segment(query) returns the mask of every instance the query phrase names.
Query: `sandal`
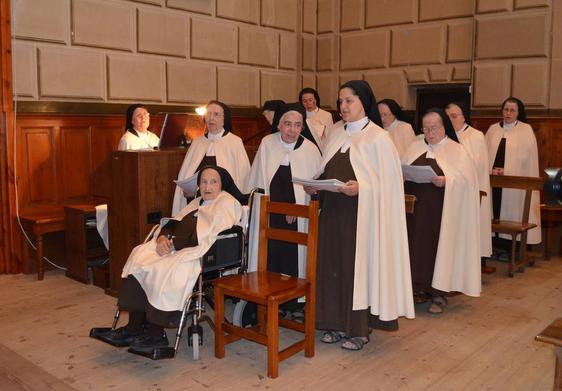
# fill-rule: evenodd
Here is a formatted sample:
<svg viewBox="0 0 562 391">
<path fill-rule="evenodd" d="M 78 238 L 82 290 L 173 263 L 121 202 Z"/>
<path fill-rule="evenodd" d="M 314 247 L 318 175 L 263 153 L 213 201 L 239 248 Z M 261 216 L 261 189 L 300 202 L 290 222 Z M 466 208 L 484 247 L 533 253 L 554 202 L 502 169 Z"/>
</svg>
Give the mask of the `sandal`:
<svg viewBox="0 0 562 391">
<path fill-rule="evenodd" d="M 330 344 L 336 343 L 340 341 L 345 337 L 345 333 L 338 331 L 329 330 L 324 332 L 322 337 L 319 341 Z"/>
<path fill-rule="evenodd" d="M 431 301 L 427 311 L 431 314 L 440 314 L 444 312 L 448 304 L 448 300 L 443 296 L 436 296 L 431 299 Z"/>
<path fill-rule="evenodd" d="M 350 338 L 346 338 L 346 340 L 341 344 L 342 349 L 356 351 L 361 350 L 364 346 L 366 344 L 370 341 L 370 337 L 352 337 Z"/>
</svg>

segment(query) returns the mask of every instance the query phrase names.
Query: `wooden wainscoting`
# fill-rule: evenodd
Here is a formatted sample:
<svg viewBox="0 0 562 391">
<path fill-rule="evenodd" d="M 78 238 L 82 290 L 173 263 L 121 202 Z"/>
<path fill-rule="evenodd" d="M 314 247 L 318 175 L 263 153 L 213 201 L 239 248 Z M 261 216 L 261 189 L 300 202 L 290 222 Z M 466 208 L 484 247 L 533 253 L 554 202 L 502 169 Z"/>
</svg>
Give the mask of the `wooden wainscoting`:
<svg viewBox="0 0 562 391">
<path fill-rule="evenodd" d="M 528 118 L 528 122 L 532 127 L 535 133 L 537 140 L 539 155 L 539 159 L 540 173 L 543 174 L 545 168 L 550 167 L 562 167 L 562 118 L 558 118 L 542 116 L 534 116 Z M 485 133 L 490 125 L 501 120 L 496 116 L 472 116 L 473 127 L 482 131 Z"/>
<path fill-rule="evenodd" d="M 112 185 L 111 170 L 111 152 L 117 149 L 118 142 L 124 131 L 125 119 L 123 115 L 73 115 L 48 114 L 18 114 L 16 118 L 16 141 L 14 169 L 17 175 L 19 214 L 48 213 L 63 213 L 64 205 L 101 198 L 110 198 Z M 241 137 L 247 144 L 249 154 L 252 159 L 263 136 L 269 134 L 269 125 L 257 110 L 254 116 L 233 116 L 233 132 Z M 27 246 L 18 231 L 15 246 L 15 257 L 20 266 L 17 271 L 32 272 L 35 266 L 29 259 Z M 193 115 L 189 119 L 186 134 L 191 140 L 204 132 L 204 123 L 201 117 Z M 154 133 L 159 134 L 164 118 L 163 114 L 151 115 L 151 128 Z M 59 237 L 50 241 L 48 236 L 45 241 L 45 250 L 48 255 L 52 246 L 63 246 Z M 12 216 L 16 217 L 16 210 L 11 210 Z"/>
</svg>

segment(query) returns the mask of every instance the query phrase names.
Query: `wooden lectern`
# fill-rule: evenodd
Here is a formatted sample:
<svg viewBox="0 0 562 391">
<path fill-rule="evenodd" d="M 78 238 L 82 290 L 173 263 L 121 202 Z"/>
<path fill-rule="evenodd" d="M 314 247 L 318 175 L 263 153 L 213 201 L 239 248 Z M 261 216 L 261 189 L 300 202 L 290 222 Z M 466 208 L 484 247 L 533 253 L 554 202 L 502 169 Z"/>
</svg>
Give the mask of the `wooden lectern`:
<svg viewBox="0 0 562 391">
<path fill-rule="evenodd" d="M 187 149 L 170 149 L 168 150 L 131 151 L 117 151 L 112 154 L 112 194 L 108 204 L 109 241 L 110 249 L 110 281 L 107 293 L 114 296 L 118 294 L 121 283 L 121 275 L 123 267 L 132 249 L 142 242 L 153 226 L 158 223 L 161 217 L 170 217 L 175 186 L 173 180 L 177 178 Z"/>
</svg>

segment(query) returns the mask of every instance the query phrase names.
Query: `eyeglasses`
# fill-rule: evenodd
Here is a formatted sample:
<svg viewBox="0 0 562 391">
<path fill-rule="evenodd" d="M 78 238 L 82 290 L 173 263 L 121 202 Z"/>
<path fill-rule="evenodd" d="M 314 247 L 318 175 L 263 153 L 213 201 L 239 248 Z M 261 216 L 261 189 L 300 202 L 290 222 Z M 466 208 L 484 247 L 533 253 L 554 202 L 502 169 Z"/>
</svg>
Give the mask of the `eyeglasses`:
<svg viewBox="0 0 562 391">
<path fill-rule="evenodd" d="M 211 112 L 207 111 L 205 114 L 206 117 L 211 118 L 220 118 L 224 116 L 224 114 L 223 113 L 215 112 Z"/>
<path fill-rule="evenodd" d="M 505 113 L 517 113 L 517 110 L 512 108 L 504 108 L 503 111 Z"/>
<path fill-rule="evenodd" d="M 441 129 L 441 126 L 436 125 L 429 127 L 427 127 L 422 128 L 423 133 L 436 132 Z"/>
<path fill-rule="evenodd" d="M 461 116 L 462 116 L 462 114 L 452 113 L 450 113 L 449 116 L 451 119 L 455 119 Z"/>
</svg>

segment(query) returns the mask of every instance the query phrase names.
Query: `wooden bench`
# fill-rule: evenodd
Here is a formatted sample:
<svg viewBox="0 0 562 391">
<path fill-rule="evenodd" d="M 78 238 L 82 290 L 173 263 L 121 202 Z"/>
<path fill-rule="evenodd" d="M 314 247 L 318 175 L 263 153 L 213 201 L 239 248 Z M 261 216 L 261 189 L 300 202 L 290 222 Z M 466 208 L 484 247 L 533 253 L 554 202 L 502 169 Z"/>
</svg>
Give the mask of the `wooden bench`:
<svg viewBox="0 0 562 391">
<path fill-rule="evenodd" d="M 538 335 L 534 338 L 538 341 L 551 344 L 555 346 L 555 370 L 553 390 L 558 391 L 562 391 L 562 318 L 559 318 L 554 321 Z"/>
<path fill-rule="evenodd" d="M 533 265 L 534 261 L 527 255 L 527 234 L 529 230 L 538 226 L 529 222 L 530 207 L 532 192 L 542 190 L 544 180 L 539 177 L 529 177 L 498 175 L 490 175 L 490 186 L 494 188 L 519 189 L 525 191 L 525 196 L 523 208 L 523 214 L 520 221 L 513 221 L 492 219 L 492 232 L 510 235 L 512 239 L 511 255 L 509 265 L 509 277 L 513 277 L 516 268 L 520 268 L 527 264 Z M 516 247 L 517 237 L 520 236 L 520 245 L 519 258 L 517 261 Z"/>
<path fill-rule="evenodd" d="M 43 235 L 50 233 L 64 231 L 65 227 L 64 218 L 64 214 L 61 207 L 59 207 L 49 211 L 27 212 L 19 216 L 25 230 L 32 232 L 35 239 L 35 248 L 36 252 L 35 256 L 38 280 L 43 280 L 44 276 L 44 267 L 43 263 L 44 253 L 44 248 Z"/>
</svg>

